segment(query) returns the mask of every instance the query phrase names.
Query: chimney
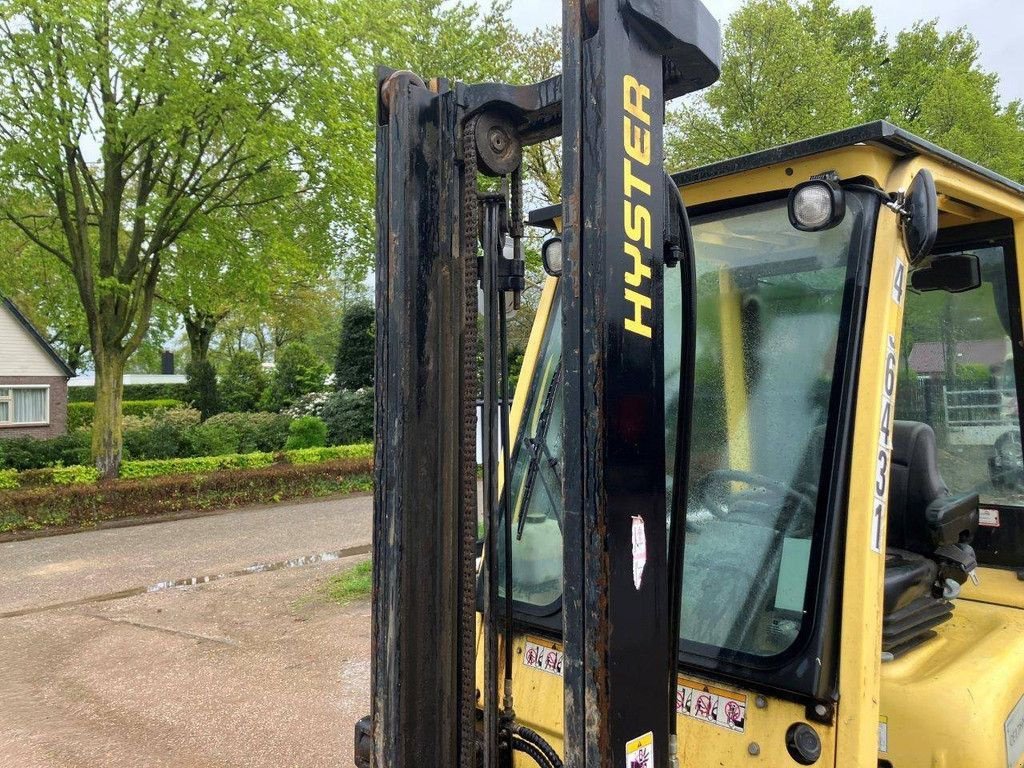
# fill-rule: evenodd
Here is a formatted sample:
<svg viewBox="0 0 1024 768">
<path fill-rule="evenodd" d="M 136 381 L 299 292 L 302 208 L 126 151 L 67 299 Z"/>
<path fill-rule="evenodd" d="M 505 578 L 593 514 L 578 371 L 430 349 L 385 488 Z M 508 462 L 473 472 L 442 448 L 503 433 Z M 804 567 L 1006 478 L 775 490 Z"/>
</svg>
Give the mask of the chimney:
<svg viewBox="0 0 1024 768">
<path fill-rule="evenodd" d="M 175 371 L 174 356 L 174 352 L 167 350 L 163 350 L 161 358 L 161 373 L 164 375 L 173 375 Z"/>
</svg>

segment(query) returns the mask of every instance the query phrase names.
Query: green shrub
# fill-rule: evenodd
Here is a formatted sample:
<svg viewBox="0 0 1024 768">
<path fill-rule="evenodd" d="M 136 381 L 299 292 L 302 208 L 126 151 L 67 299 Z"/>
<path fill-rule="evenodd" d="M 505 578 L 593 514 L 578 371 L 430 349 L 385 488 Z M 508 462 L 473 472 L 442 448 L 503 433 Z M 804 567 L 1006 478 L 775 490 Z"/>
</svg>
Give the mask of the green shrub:
<svg viewBox="0 0 1024 768">
<path fill-rule="evenodd" d="M 275 455 L 270 453 L 256 453 L 241 455 L 236 454 L 160 460 L 127 461 L 122 463 L 120 478 L 124 480 L 190 474 L 206 474 L 224 469 L 265 467 L 275 463 Z"/>
<path fill-rule="evenodd" d="M 187 434 L 190 455 L 195 457 L 208 456 L 218 456 L 239 453 L 239 433 L 231 427 L 221 424 L 215 424 L 210 426 L 208 422 L 204 423 L 192 428 Z"/>
<path fill-rule="evenodd" d="M 127 416 L 124 420 L 123 427 L 124 455 L 126 459 L 132 460 L 176 458 L 189 455 L 191 448 L 189 437 L 190 430 L 199 425 L 201 418 L 199 411 L 192 408 L 178 408 L 169 410 L 159 409 L 144 417 Z"/>
<path fill-rule="evenodd" d="M 0 471 L 0 490 L 15 489 L 19 487 L 18 470 L 4 469 Z"/>
<path fill-rule="evenodd" d="M 322 417 L 327 425 L 329 445 L 346 445 L 364 442 L 372 439 L 374 423 L 374 393 L 372 389 L 366 388 L 358 390 L 345 390 L 332 393 L 322 408 Z"/>
<path fill-rule="evenodd" d="M 173 383 L 171 384 L 141 384 L 125 385 L 123 391 L 123 399 L 132 401 L 166 399 L 178 400 L 183 402 L 187 401 L 185 383 Z M 86 386 L 84 387 L 69 387 L 68 392 L 69 402 L 93 402 L 95 398 L 95 386 Z"/>
<path fill-rule="evenodd" d="M 126 416 L 146 416 L 159 409 L 168 410 L 183 407 L 184 403 L 175 399 L 157 399 L 155 400 L 126 400 L 122 402 L 122 414 Z M 82 428 L 91 427 L 94 417 L 95 406 L 93 402 L 68 402 L 68 430 L 72 431 Z"/>
<path fill-rule="evenodd" d="M 293 420 L 289 427 L 289 434 L 285 446 L 285 450 L 290 450 L 322 447 L 326 445 L 327 433 L 327 426 L 323 420 L 314 416 L 304 416 Z"/>
<path fill-rule="evenodd" d="M 247 412 L 257 410 L 261 399 L 268 384 L 268 377 L 258 356 L 248 350 L 240 350 L 231 357 L 220 379 L 221 406 L 224 410 L 232 412 Z"/>
<path fill-rule="evenodd" d="M 340 337 L 334 365 L 335 387 L 340 390 L 345 389 L 356 390 L 365 387 L 372 387 L 373 383 L 375 348 L 374 328 L 375 322 L 375 309 L 371 302 L 356 302 L 346 309 L 341 321 Z"/>
<path fill-rule="evenodd" d="M 287 407 L 304 395 L 322 390 L 329 369 L 310 347 L 298 342 L 285 345 L 276 355 L 275 368 L 270 385 L 261 400 L 261 407 L 266 410 L 279 411 Z"/>
<path fill-rule="evenodd" d="M 237 453 L 248 453 L 260 451 L 270 452 L 283 450 L 287 439 L 291 420 L 287 415 L 264 412 L 242 413 L 229 413 L 225 412 L 212 417 L 204 423 L 208 426 L 224 426 L 232 429 L 237 433 L 239 442 L 236 449 Z"/>
<path fill-rule="evenodd" d="M 212 364 L 208 360 L 190 361 L 186 369 L 187 381 L 187 394 L 186 398 L 201 414 L 204 421 L 220 411 L 220 402 L 216 372 Z"/>
<path fill-rule="evenodd" d="M 286 451 L 285 456 L 290 464 L 300 465 L 319 463 L 341 459 L 358 458 L 373 459 L 373 443 L 300 449 Z"/>
<path fill-rule="evenodd" d="M 0 440 L 0 468 L 20 471 L 58 465 L 86 464 L 90 462 L 90 435 L 86 432 L 73 432 L 66 435 L 48 439 L 18 438 Z"/>
</svg>

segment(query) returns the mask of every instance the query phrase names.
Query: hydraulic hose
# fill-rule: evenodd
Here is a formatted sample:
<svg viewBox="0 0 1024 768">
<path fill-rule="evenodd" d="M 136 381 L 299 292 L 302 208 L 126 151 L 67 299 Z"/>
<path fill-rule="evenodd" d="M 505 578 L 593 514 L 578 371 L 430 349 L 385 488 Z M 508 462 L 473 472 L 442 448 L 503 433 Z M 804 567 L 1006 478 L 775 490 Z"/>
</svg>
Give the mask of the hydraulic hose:
<svg viewBox="0 0 1024 768">
<path fill-rule="evenodd" d="M 514 722 L 509 725 L 509 729 L 513 737 L 513 748 L 518 749 L 517 740 L 529 744 L 541 752 L 550 768 L 564 768 L 562 760 L 551 745 L 537 732 L 523 725 Z M 523 752 L 529 753 L 523 748 Z"/>
<path fill-rule="evenodd" d="M 511 745 L 513 750 L 520 751 L 527 755 L 541 768 L 554 768 L 549 762 L 542 751 L 531 743 L 514 737 Z"/>
</svg>

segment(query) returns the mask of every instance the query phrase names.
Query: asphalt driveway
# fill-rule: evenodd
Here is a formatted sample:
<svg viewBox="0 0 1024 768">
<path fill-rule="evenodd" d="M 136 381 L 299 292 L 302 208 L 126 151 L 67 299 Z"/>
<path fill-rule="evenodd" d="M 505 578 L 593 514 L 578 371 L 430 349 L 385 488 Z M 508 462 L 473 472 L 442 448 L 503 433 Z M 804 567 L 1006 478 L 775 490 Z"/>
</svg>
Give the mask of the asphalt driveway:
<svg viewBox="0 0 1024 768">
<path fill-rule="evenodd" d="M 323 598 L 322 585 L 330 575 L 366 557 L 370 540 L 372 498 L 360 497 L 236 511 L 201 518 L 0 544 L 0 766 L 351 766 L 352 723 L 369 710 L 369 605 L 366 600 L 339 607 Z"/>
</svg>

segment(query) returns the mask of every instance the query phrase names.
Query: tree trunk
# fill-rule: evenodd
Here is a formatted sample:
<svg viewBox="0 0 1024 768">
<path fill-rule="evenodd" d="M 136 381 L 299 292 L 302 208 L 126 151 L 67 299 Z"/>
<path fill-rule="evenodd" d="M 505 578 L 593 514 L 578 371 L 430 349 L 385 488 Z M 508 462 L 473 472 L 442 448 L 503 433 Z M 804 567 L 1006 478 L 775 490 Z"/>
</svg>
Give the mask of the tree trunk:
<svg viewBox="0 0 1024 768">
<path fill-rule="evenodd" d="M 203 362 L 207 360 L 210 346 L 220 318 L 204 313 L 200 313 L 194 316 L 183 314 L 183 320 L 190 348 L 190 361 L 195 362 Z"/>
<path fill-rule="evenodd" d="M 123 375 L 126 359 L 124 353 L 103 351 L 94 354 L 95 371 L 95 399 L 92 438 L 92 453 L 102 480 L 114 479 L 118 476 L 122 457 L 122 419 Z"/>
</svg>

